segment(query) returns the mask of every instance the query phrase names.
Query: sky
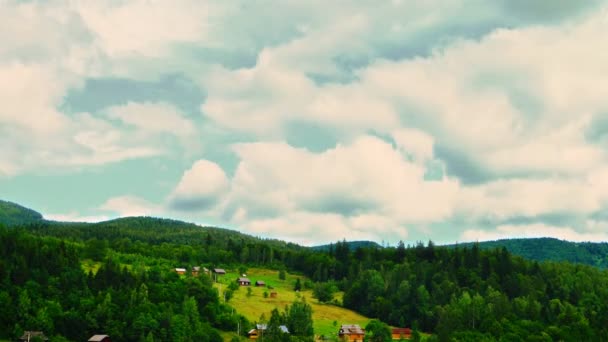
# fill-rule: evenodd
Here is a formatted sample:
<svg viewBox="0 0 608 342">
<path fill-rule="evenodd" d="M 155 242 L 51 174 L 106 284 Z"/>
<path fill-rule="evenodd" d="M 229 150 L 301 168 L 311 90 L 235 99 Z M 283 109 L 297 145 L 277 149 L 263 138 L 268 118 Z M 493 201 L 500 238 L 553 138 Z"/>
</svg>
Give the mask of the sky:
<svg viewBox="0 0 608 342">
<path fill-rule="evenodd" d="M 343 240 L 372 240 L 389 244 L 432 240 L 437 243 L 545 236 L 576 241 L 607 241 L 608 233 L 608 3 L 604 1 L 537 0 L 249 1 L 174 0 L 38 1 L 0 0 L 0 198 L 33 208 L 51 220 L 94 221 L 133 215 L 159 216 L 230 228 L 257 236 L 283 239 L 307 245 Z"/>
</svg>

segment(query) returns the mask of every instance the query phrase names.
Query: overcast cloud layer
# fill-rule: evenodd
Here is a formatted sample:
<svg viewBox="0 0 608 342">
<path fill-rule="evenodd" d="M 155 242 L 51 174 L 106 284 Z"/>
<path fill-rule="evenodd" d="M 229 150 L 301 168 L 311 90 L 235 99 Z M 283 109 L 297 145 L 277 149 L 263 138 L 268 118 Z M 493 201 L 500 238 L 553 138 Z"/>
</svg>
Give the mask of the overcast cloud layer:
<svg viewBox="0 0 608 342">
<path fill-rule="evenodd" d="M 250 1 L 9 1 L 0 2 L 0 197 L 33 207 L 52 219 L 92 221 L 127 215 L 165 216 L 237 229 L 246 233 L 310 244 L 359 239 L 389 242 L 427 240 L 441 242 L 548 236 L 577 241 L 608 240 L 608 50 L 608 5 L 600 1 L 539 0 L 469 1 Z"/>
</svg>

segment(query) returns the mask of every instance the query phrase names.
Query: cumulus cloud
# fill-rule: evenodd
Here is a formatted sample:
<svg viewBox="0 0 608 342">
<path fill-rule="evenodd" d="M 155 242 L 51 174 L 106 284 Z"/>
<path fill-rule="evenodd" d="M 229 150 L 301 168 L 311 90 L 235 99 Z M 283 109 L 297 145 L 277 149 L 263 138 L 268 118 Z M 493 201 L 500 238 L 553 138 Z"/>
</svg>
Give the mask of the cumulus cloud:
<svg viewBox="0 0 608 342">
<path fill-rule="evenodd" d="M 478 41 L 468 40 L 457 41 L 427 57 L 397 61 L 377 61 L 357 71 L 358 80 L 345 84 L 317 85 L 307 75 L 307 67 L 289 63 L 291 59 L 273 50 L 262 53 L 255 67 L 236 70 L 220 69 L 203 83 L 210 93 L 202 110 L 223 125 L 231 128 L 259 133 L 271 130 L 278 136 L 284 122 L 292 120 L 308 120 L 330 126 L 337 130 L 350 129 L 355 135 L 371 129 L 389 134 L 397 126 L 402 124 L 421 129 L 436 138 L 435 147 L 453 147 L 493 174 L 510 175 L 533 172 L 579 175 L 605 157 L 602 148 L 588 144 L 582 131 L 588 126 L 590 115 L 604 110 L 605 89 L 597 85 L 603 78 L 604 53 L 595 49 L 608 43 L 603 32 L 607 17 L 601 12 L 589 19 L 555 27 L 538 27 L 496 30 Z M 586 60 L 585 66 L 576 66 L 577 73 L 569 72 L 572 60 Z"/>
<path fill-rule="evenodd" d="M 250 233 L 293 238 L 315 235 L 316 242 L 346 238 L 358 238 L 407 237 L 407 224 L 441 221 L 451 215 L 459 185 L 456 181 L 446 178 L 430 181 L 424 179 L 425 170 L 423 166 L 407 160 L 406 156 L 388 142 L 374 136 L 361 136 L 350 144 L 342 145 L 320 153 L 315 153 L 279 142 L 238 143 L 233 147 L 240 160 L 234 174 L 229 181 L 218 165 L 204 160 L 196 162 L 184 175 L 171 196 L 173 207 L 199 210 L 208 214 L 221 215 L 226 220 Z"/>
<path fill-rule="evenodd" d="M 0 78 L 9 82 L 0 83 L 0 147 L 0 176 L 12 176 L 47 168 L 68 170 L 141 158 L 187 156 L 189 160 L 205 157 L 187 169 L 161 206 L 130 196 L 111 198 L 98 209 L 125 215 L 167 210 L 221 219 L 251 232 L 307 241 L 341 238 L 411 238 L 412 226 L 433 235 L 432 224 L 459 220 L 477 228 L 465 231 L 464 237 L 518 235 L 527 229 L 577 239 L 600 239 L 606 223 L 596 216 L 606 208 L 608 194 L 605 125 L 608 91 L 605 86 L 608 37 L 605 33 L 608 9 L 599 2 L 535 1 L 411 1 L 332 3 L 311 0 L 305 3 L 184 1 L 170 2 L 136 0 L 100 3 L 50 2 L 0 2 L 0 40 Z M 169 102 L 128 103 L 88 113 L 70 113 L 67 95 L 91 78 L 124 77 L 130 80 L 154 79 L 173 74 L 195 79 L 205 91 L 199 122 Z M 289 135 L 301 125 L 328 133 L 327 143 L 313 150 L 314 133 L 294 146 Z M 211 128 L 231 137 L 214 143 L 221 151 L 204 151 L 200 143 L 217 137 L 200 136 Z M 543 221 L 548 217 L 576 217 L 578 225 Z M 528 224 L 506 224 L 524 218 Z M 270 20 L 273 11 L 282 15 Z"/>
<path fill-rule="evenodd" d="M 216 163 L 206 160 L 199 160 L 193 164 L 193 166 L 185 172 L 170 197 L 170 204 L 172 208 L 185 211 L 207 209 L 215 205 L 217 201 L 229 189 L 229 182 L 223 170 Z"/>
<path fill-rule="evenodd" d="M 113 51 L 121 51 L 119 42 L 100 44 L 99 40 L 104 36 L 102 28 L 93 25 L 96 21 L 84 14 L 91 14 L 86 4 L 75 6 L 61 1 L 53 2 L 8 2 L 0 3 L 0 18 L 3 23 L 2 37 L 3 45 L 0 49 L 0 78 L 8 81 L 0 84 L 0 98 L 3 103 L 0 113 L 0 145 L 8 147 L 8 152 L 0 154 L 0 176 L 11 176 L 45 167 L 64 169 L 117 162 L 130 159 L 151 157 L 166 154 L 168 147 L 157 139 L 160 132 L 179 136 L 191 152 L 198 152 L 199 145 L 193 138 L 195 131 L 192 125 L 167 104 L 129 104 L 123 108 L 110 108 L 110 114 L 117 122 L 112 122 L 97 113 L 66 113 L 61 103 L 70 90 L 82 86 L 86 78 L 97 76 L 106 71 L 107 62 Z M 100 15 L 109 15 L 125 22 L 127 13 L 115 8 L 98 11 Z M 186 40 L 193 37 L 179 30 L 166 30 Z M 166 44 L 174 44 L 173 36 L 154 37 Z M 144 12 L 143 3 L 133 4 L 140 14 Z M 140 48 L 158 49 L 158 44 L 151 43 Z M 142 118 L 143 112 L 147 113 L 149 122 Z M 114 37 L 119 40 L 125 36 L 121 34 Z M 130 26 L 143 27 L 139 23 Z M 107 13 L 115 10 L 120 13 Z M 186 142 L 185 135 L 190 137 Z"/>
</svg>

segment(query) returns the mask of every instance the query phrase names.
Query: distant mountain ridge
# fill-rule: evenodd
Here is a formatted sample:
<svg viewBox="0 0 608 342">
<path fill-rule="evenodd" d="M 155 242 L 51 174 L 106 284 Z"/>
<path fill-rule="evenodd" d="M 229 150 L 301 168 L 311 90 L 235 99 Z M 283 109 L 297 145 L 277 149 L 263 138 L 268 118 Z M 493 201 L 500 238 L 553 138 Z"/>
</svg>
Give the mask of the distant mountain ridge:
<svg viewBox="0 0 608 342">
<path fill-rule="evenodd" d="M 215 227 L 203 227 L 195 224 L 182 221 L 164 218 L 144 217 L 125 217 L 97 223 L 71 222 L 59 222 L 47 220 L 38 212 L 9 201 L 0 200 L 0 223 L 8 227 L 41 223 L 49 229 L 57 225 L 86 228 L 86 230 L 81 230 L 79 234 L 94 236 L 96 229 L 111 229 L 118 235 L 124 234 L 123 228 L 129 226 L 131 234 L 140 234 L 132 230 L 156 229 L 159 233 L 158 239 L 162 240 L 162 234 L 174 229 L 191 231 L 190 238 L 196 238 L 201 230 L 212 236 L 219 238 L 228 236 L 251 241 L 258 241 L 263 240 L 273 245 L 291 246 L 293 248 L 309 248 L 314 251 L 326 252 L 330 250 L 336 243 L 307 247 L 274 239 L 263 239 L 242 233 L 235 230 Z M 519 239 L 507 239 L 479 242 L 468 242 L 437 247 L 457 248 L 477 244 L 482 249 L 505 248 L 511 253 L 531 260 L 544 261 L 565 261 L 590 265 L 608 270 L 608 243 L 578 242 L 572 242 L 551 238 L 521 238 Z M 355 250 L 359 248 L 383 248 L 375 241 L 344 241 L 350 250 Z"/>
<path fill-rule="evenodd" d="M 358 248 L 382 248 L 382 246 L 374 241 L 361 240 L 359 241 L 345 241 L 350 250 L 355 250 Z M 315 246 L 310 247 L 311 249 L 319 251 L 327 251 L 335 245 L 334 243 L 329 243 L 331 244 L 327 244 Z"/>
<path fill-rule="evenodd" d="M 505 247 L 510 253 L 521 256 L 527 259 L 541 261 L 565 261 L 590 265 L 605 269 L 608 268 L 608 243 L 604 242 L 573 242 L 551 238 L 517 238 L 515 239 L 504 239 L 492 241 L 460 243 L 446 246 L 450 248 L 470 246 L 476 243 L 482 249 L 489 249 Z"/>
</svg>

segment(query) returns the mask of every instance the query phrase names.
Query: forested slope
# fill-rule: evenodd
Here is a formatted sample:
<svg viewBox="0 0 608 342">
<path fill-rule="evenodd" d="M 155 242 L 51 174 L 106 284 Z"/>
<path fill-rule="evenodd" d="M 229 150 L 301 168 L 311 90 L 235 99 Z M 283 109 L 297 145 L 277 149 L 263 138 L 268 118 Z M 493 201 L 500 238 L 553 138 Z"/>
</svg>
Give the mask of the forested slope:
<svg viewBox="0 0 608 342">
<path fill-rule="evenodd" d="M 221 341 L 218 332 L 213 328 L 234 328 L 237 319 L 228 307 L 219 303 L 217 292 L 211 285 L 209 278 L 181 278 L 167 268 L 158 266 L 127 269 L 121 266 L 120 258 L 116 256 L 106 257 L 96 274 L 85 274 L 81 266 L 82 245 L 66 242 L 55 238 L 34 236 L 20 229 L 7 229 L 0 227 L 0 285 L 0 338 L 17 338 L 25 330 L 42 330 L 56 341 L 86 341 L 91 335 L 101 333 L 110 334 L 115 341 L 188 341 Z"/>
<path fill-rule="evenodd" d="M 142 338 L 167 341 L 193 340 L 198 328 L 185 332 L 180 327 L 190 324 L 201 329 L 199 340 L 215 340 L 217 336 L 211 327 L 234 331 L 240 316 L 218 300 L 218 293 L 202 280 L 179 277 L 170 271 L 174 267 L 207 266 L 284 269 L 307 276 L 317 284 L 310 285 L 316 289 L 336 289 L 344 292 L 342 306 L 395 326 L 411 326 L 434 334 L 430 339 L 445 341 L 556 341 L 608 341 L 608 272 L 595 267 L 564 262 L 536 262 L 512 255 L 505 247 L 484 250 L 477 244 L 447 247 L 434 244 L 380 248 L 373 245 L 353 249 L 344 241 L 333 244 L 328 249 L 319 251 L 275 240 L 264 240 L 227 230 L 200 227 L 176 221 L 150 218 L 128 218 L 96 224 L 75 224 L 40 222 L 0 231 L 2 246 L 6 246 L 0 255 L 0 307 L 10 308 L 0 315 L 0 330 L 8 337 L 15 337 L 20 329 L 40 327 L 75 340 L 83 340 L 65 327 L 76 326 L 79 335 L 104 329 L 113 333 L 116 341 L 129 341 Z M 86 274 L 78 264 L 86 259 L 102 264 L 97 273 Z"/>
<path fill-rule="evenodd" d="M 6 201 L 0 200 L 0 222 L 7 226 L 19 225 L 32 223 L 41 221 L 43 218 L 41 214 L 31 209 L 29 209 L 15 203 Z"/>
<path fill-rule="evenodd" d="M 573 242 L 561 240 L 553 238 L 526 238 L 524 239 L 504 239 L 493 241 L 489 241 L 479 242 L 479 247 L 483 249 L 492 249 L 504 246 L 510 252 L 528 259 L 533 260 L 542 261 L 546 260 L 553 261 L 566 261 L 585 264 L 595 266 L 602 268 L 608 268 L 608 243 L 580 242 Z M 473 243 L 465 243 L 464 245 L 470 246 Z"/>
</svg>

